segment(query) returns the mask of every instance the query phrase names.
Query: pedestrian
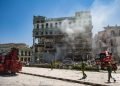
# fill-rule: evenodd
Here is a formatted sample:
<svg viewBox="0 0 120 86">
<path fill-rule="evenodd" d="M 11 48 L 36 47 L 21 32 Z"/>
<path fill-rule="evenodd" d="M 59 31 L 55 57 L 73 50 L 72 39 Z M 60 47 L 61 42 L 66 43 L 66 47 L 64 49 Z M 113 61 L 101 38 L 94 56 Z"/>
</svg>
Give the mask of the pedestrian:
<svg viewBox="0 0 120 86">
<path fill-rule="evenodd" d="M 85 72 L 84 73 L 85 69 L 85 65 L 86 65 L 82 60 L 81 68 L 83 76 L 82 79 L 86 79 L 87 76 Z"/>
<path fill-rule="evenodd" d="M 51 61 L 51 70 L 53 70 L 53 61 Z"/>
<path fill-rule="evenodd" d="M 113 81 L 116 82 L 115 78 L 112 77 L 112 66 L 111 62 L 108 62 L 107 68 L 108 74 L 108 83 L 110 83 L 110 79 L 111 79 L 115 80 Z"/>
</svg>

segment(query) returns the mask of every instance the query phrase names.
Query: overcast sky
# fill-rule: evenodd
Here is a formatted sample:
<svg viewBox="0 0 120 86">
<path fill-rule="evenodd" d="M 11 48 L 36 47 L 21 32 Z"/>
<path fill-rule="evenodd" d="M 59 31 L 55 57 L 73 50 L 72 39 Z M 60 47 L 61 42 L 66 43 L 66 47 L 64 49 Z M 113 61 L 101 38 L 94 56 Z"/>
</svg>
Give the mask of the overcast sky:
<svg viewBox="0 0 120 86">
<path fill-rule="evenodd" d="M 0 0 L 0 43 L 25 43 L 29 45 L 32 45 L 32 39 L 33 21 L 33 15 L 40 15 L 45 16 L 49 18 L 59 17 L 74 16 L 74 12 L 79 11 L 90 10 L 92 15 L 93 31 L 92 29 L 93 34 L 95 34 L 99 31 L 103 30 L 103 27 L 107 26 L 108 24 L 111 25 L 120 25 L 120 0 Z"/>
</svg>

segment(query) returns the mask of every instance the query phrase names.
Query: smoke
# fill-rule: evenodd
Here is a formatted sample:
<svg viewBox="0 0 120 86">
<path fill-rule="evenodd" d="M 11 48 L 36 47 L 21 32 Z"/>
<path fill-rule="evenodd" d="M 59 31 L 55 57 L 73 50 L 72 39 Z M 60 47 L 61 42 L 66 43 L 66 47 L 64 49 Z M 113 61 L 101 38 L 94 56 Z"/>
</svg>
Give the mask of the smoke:
<svg viewBox="0 0 120 86">
<path fill-rule="evenodd" d="M 120 0 L 115 0 L 107 1 L 110 3 L 102 3 L 105 1 L 101 0 L 94 0 L 93 4 L 91 5 L 90 9 L 92 16 L 92 22 L 93 28 L 92 33 L 93 31 L 93 36 L 98 32 L 103 30 L 105 28 L 102 28 L 108 25 L 113 25 L 120 24 L 120 19 L 119 21 L 120 15 Z M 85 36 L 86 29 L 85 27 L 86 25 L 90 25 L 88 23 L 85 25 L 84 20 L 85 18 L 80 18 L 82 19 L 76 18 L 75 21 L 72 21 L 68 19 L 63 20 L 60 29 L 63 33 L 67 34 L 66 38 L 65 36 L 65 41 L 71 45 L 73 49 L 74 47 L 75 49 L 74 43 L 76 42 L 75 39 L 77 36 L 82 35 L 84 38 Z M 95 43 L 92 43 L 92 46 L 95 46 Z M 84 15 L 82 16 L 84 17 Z"/>
<path fill-rule="evenodd" d="M 103 0 L 95 0 L 92 5 L 91 8 L 92 19 L 93 27 L 93 33 L 94 35 L 98 32 L 104 29 L 103 27 L 107 26 L 108 25 L 113 25 L 120 24 L 120 20 L 117 18 L 120 18 L 120 0 L 114 0 L 108 1 L 110 2 L 105 4 L 101 1 Z"/>
<path fill-rule="evenodd" d="M 70 21 L 72 20 L 65 19 L 64 21 L 63 19 L 60 29 L 63 33 L 67 34 L 66 39 L 65 37 L 66 41 L 70 41 L 68 40 L 74 41 L 75 40 L 75 36 L 76 38 L 79 34 L 83 34 L 85 31 L 84 24 L 80 23 L 79 20 L 76 19 L 75 21 Z M 82 19 L 81 20 L 82 22 Z"/>
<path fill-rule="evenodd" d="M 102 0 L 95 0 L 91 6 L 92 21 L 93 26 L 93 30 L 92 30 L 94 38 L 92 43 L 92 47 L 94 48 L 97 47 L 95 43 L 95 40 L 98 40 L 97 35 L 94 34 L 96 34 L 100 31 L 104 30 L 104 26 L 105 27 L 109 25 L 112 26 L 110 25 L 114 26 L 117 25 L 115 24 L 120 25 L 120 19 L 119 21 L 120 15 L 120 0 L 109 0 L 108 3 L 104 4 Z M 103 43 L 101 40 L 102 44 L 103 44 Z"/>
<path fill-rule="evenodd" d="M 76 41 L 76 37 L 80 37 L 85 39 L 84 33 L 85 35 L 86 33 L 85 34 L 86 30 L 86 26 L 89 25 L 89 22 L 86 22 L 85 24 L 84 20 L 84 16 L 86 15 L 82 14 L 81 13 L 81 17 L 79 17 L 75 15 L 73 19 L 69 19 L 69 18 L 62 21 L 61 24 L 60 31 L 62 31 L 62 33 L 66 36 L 62 39 L 64 40 L 64 44 L 63 47 L 56 46 L 56 52 L 57 50 L 55 57 L 58 58 L 63 57 L 61 56 L 66 57 L 67 53 L 68 53 L 72 52 L 73 54 L 73 50 L 75 50 L 77 48 L 75 44 L 78 43 L 76 44 L 81 44 L 79 42 L 81 41 Z"/>
</svg>

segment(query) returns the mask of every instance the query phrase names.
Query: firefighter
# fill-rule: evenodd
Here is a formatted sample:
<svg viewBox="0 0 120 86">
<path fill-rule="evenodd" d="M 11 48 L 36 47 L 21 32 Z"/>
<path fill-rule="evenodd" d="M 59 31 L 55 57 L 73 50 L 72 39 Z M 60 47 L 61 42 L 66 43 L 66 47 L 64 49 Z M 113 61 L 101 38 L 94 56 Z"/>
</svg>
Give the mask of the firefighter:
<svg viewBox="0 0 120 86">
<path fill-rule="evenodd" d="M 116 81 L 114 77 L 113 79 L 111 72 L 112 74 L 112 66 L 111 62 L 108 62 L 107 68 L 108 74 L 108 83 L 110 83 L 110 79 L 111 77 L 114 81 L 115 83 Z"/>
<path fill-rule="evenodd" d="M 82 79 L 86 79 L 87 76 L 84 71 L 85 71 L 85 64 L 82 60 L 81 68 L 83 76 Z"/>
</svg>

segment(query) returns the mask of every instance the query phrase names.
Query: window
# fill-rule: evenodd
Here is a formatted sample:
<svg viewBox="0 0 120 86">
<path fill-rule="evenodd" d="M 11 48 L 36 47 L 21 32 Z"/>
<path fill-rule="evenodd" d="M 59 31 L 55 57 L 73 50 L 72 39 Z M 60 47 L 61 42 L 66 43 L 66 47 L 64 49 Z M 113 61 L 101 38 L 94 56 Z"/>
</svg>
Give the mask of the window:
<svg viewBox="0 0 120 86">
<path fill-rule="evenodd" d="M 52 31 L 50 31 L 50 34 L 52 34 Z"/>
<path fill-rule="evenodd" d="M 37 28 L 39 28 L 39 24 L 37 24 Z"/>
<path fill-rule="evenodd" d="M 21 60 L 19 56 L 18 60 L 20 61 Z"/>
<path fill-rule="evenodd" d="M 43 35 L 43 32 L 41 32 L 41 35 Z"/>
<path fill-rule="evenodd" d="M 55 27 L 57 27 L 57 23 L 55 23 Z"/>
<path fill-rule="evenodd" d="M 44 24 L 42 24 L 41 27 L 44 28 Z"/>
<path fill-rule="evenodd" d="M 115 36 L 115 33 L 112 29 L 111 34 L 113 36 Z"/>
<path fill-rule="evenodd" d="M 31 54 L 29 50 L 29 52 L 29 57 Z"/>
<path fill-rule="evenodd" d="M 111 39 L 110 43 L 112 47 L 113 45 L 113 41 Z"/>
<path fill-rule="evenodd" d="M 62 34 L 61 30 L 59 33 L 60 34 Z"/>
<path fill-rule="evenodd" d="M 36 32 L 36 35 L 38 35 L 38 32 Z"/>
<path fill-rule="evenodd" d="M 21 61 L 23 61 L 23 58 L 21 56 Z"/>
<path fill-rule="evenodd" d="M 21 56 L 23 56 L 23 51 L 21 51 Z"/>
<path fill-rule="evenodd" d="M 102 46 L 101 42 L 99 42 L 99 46 L 101 49 Z"/>
<path fill-rule="evenodd" d="M 35 52 L 38 52 L 38 49 L 39 48 L 35 47 Z"/>
<path fill-rule="evenodd" d="M 59 25 L 61 25 L 61 22 L 59 22 Z"/>
<path fill-rule="evenodd" d="M 46 23 L 46 28 L 48 28 L 48 23 Z"/>
<path fill-rule="evenodd" d="M 27 58 L 25 58 L 24 61 L 27 62 Z"/>
<path fill-rule="evenodd" d="M 48 33 L 49 32 L 46 32 L 46 36 Z"/>
<path fill-rule="evenodd" d="M 40 21 L 36 21 L 36 23 L 40 23 Z"/>
<path fill-rule="evenodd" d="M 35 61 L 37 61 L 37 57 L 35 57 Z"/>
<path fill-rule="evenodd" d="M 30 61 L 30 58 L 28 58 L 28 61 Z"/>
<path fill-rule="evenodd" d="M 53 26 L 51 22 L 50 25 L 51 29 Z"/>
<path fill-rule="evenodd" d="M 71 24 L 71 22 L 68 23 Z"/>
<path fill-rule="evenodd" d="M 27 56 L 27 51 L 25 51 L 25 56 Z"/>
</svg>

